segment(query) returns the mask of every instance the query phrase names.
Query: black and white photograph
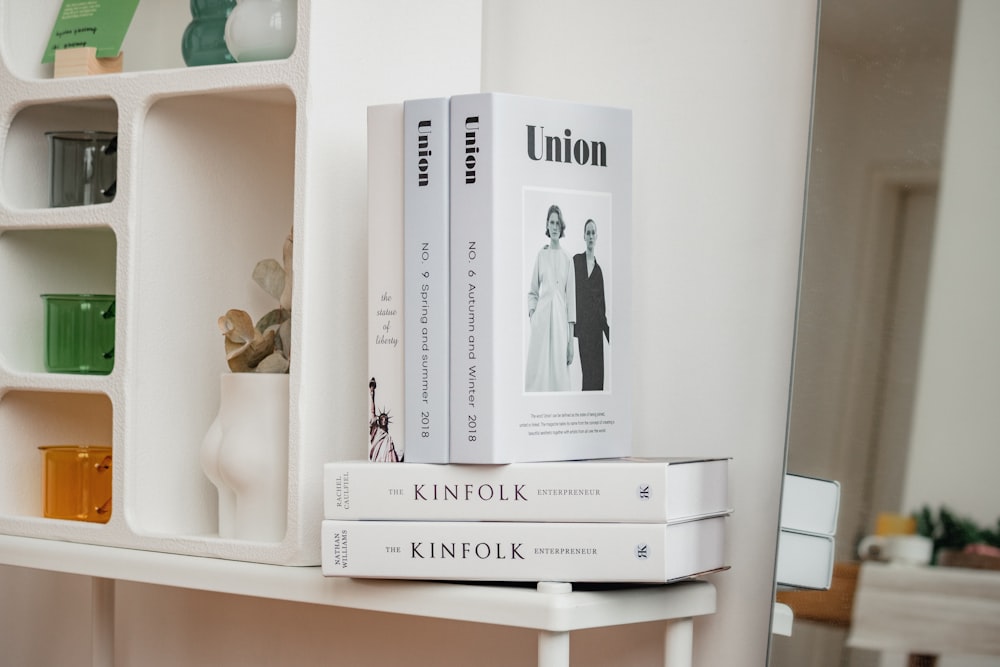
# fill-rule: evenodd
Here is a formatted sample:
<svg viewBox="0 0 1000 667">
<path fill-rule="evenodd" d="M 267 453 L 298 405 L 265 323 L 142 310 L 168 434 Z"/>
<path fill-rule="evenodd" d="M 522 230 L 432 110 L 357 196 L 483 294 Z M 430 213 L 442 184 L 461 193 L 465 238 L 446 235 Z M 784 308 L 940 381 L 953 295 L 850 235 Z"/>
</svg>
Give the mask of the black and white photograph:
<svg viewBox="0 0 1000 667">
<path fill-rule="evenodd" d="M 524 392 L 550 392 L 608 391 L 610 355 L 605 353 L 610 343 L 611 299 L 611 255 L 612 201 L 609 193 L 526 187 L 523 192 L 522 243 L 522 272 L 525 296 L 522 332 L 523 346 Z"/>
</svg>

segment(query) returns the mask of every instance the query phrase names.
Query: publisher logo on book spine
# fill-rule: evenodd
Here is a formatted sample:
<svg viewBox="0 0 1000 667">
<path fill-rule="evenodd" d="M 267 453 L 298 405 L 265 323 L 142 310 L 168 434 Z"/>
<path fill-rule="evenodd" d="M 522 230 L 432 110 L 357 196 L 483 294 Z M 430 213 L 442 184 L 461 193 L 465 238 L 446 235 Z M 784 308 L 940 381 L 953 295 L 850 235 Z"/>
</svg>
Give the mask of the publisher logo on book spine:
<svg viewBox="0 0 1000 667">
<path fill-rule="evenodd" d="M 650 484 L 639 484 L 636 491 L 638 499 L 643 501 L 650 500 L 652 495 L 651 488 Z"/>
<path fill-rule="evenodd" d="M 639 560 L 645 560 L 649 558 L 649 549 L 648 544 L 641 543 L 635 546 L 635 557 Z"/>
</svg>

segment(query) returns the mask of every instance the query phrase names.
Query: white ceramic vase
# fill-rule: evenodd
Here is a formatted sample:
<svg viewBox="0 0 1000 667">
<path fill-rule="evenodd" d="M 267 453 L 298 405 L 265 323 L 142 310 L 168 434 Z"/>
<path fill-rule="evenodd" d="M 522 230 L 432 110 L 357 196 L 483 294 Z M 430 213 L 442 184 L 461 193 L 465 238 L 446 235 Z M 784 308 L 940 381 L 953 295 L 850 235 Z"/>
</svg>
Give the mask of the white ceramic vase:
<svg viewBox="0 0 1000 667">
<path fill-rule="evenodd" d="M 220 376 L 220 408 L 203 440 L 200 455 L 201 465 L 207 477 L 218 489 L 218 524 L 220 538 L 272 542 L 283 540 L 286 531 L 289 427 L 289 375 L 266 373 L 225 373 Z"/>
<path fill-rule="evenodd" d="M 227 20 L 225 30 L 225 41 L 230 54 L 239 62 L 270 60 L 287 58 L 294 50 L 296 39 L 297 9 L 295 0 L 237 0 L 237 5 L 231 12 Z"/>
</svg>

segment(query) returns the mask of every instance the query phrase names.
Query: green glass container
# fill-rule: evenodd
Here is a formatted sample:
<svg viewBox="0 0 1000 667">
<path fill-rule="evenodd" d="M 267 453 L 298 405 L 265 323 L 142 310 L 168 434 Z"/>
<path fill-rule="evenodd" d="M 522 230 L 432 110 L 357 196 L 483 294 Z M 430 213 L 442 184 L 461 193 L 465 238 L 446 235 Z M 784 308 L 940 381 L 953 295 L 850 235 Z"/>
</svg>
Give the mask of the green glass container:
<svg viewBox="0 0 1000 667">
<path fill-rule="evenodd" d="M 42 298 L 45 305 L 45 367 L 47 371 L 55 373 L 110 374 L 114 365 L 115 327 L 115 297 L 111 295 L 81 294 L 43 294 Z"/>
<path fill-rule="evenodd" d="M 181 45 L 183 57 L 187 66 L 198 66 L 231 63 L 236 62 L 227 47 L 225 40 L 226 21 L 231 11 L 236 5 L 236 0 L 191 0 L 190 7 L 192 18 L 183 35 Z"/>
</svg>

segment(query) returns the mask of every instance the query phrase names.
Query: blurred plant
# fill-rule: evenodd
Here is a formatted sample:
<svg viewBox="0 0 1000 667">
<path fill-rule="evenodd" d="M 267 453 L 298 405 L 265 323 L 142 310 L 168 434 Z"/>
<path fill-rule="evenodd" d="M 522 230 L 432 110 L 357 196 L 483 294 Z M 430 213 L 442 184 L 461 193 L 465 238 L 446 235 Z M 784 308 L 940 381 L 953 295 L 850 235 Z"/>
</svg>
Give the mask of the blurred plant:
<svg viewBox="0 0 1000 667">
<path fill-rule="evenodd" d="M 919 512 L 914 514 L 916 521 L 918 534 L 931 538 L 934 544 L 935 560 L 940 549 L 951 549 L 960 551 L 968 545 L 983 544 L 1000 548 L 1000 518 L 994 529 L 982 528 L 969 518 L 957 516 L 945 506 L 940 507 L 936 516 L 926 504 Z"/>
<path fill-rule="evenodd" d="M 288 373 L 290 368 L 291 342 L 292 260 L 293 236 L 291 230 L 283 245 L 282 264 L 273 259 L 264 259 L 257 263 L 252 274 L 253 279 L 260 287 L 277 300 L 278 306 L 261 317 L 255 325 L 247 311 L 231 309 L 218 319 L 218 325 L 224 336 L 226 357 L 230 370 L 236 372 Z"/>
</svg>

